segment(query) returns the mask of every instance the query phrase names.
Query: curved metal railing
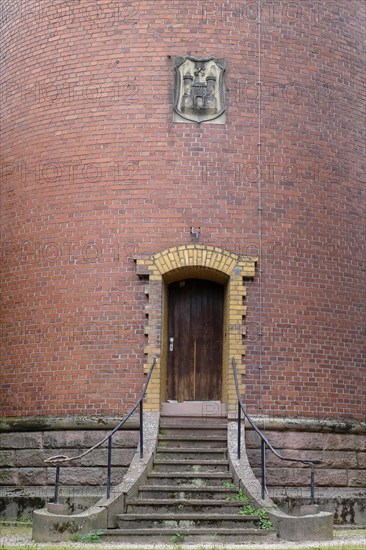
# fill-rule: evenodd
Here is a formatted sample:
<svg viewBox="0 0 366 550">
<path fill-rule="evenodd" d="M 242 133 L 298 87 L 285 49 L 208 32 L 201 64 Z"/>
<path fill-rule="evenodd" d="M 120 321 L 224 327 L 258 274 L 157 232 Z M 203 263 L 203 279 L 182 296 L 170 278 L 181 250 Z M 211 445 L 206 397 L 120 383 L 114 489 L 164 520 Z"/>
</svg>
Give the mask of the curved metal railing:
<svg viewBox="0 0 366 550">
<path fill-rule="evenodd" d="M 266 467 L 265 452 L 267 447 L 279 460 L 301 463 L 308 466 L 312 466 L 322 464 L 322 461 L 318 460 L 313 460 L 298 458 L 291 458 L 281 455 L 273 446 L 268 439 L 256 425 L 244 406 L 240 393 L 235 358 L 232 358 L 232 365 L 236 391 L 238 402 L 238 417 L 237 421 L 238 425 L 238 440 L 237 453 L 238 459 L 240 459 L 241 453 L 241 412 L 243 412 L 244 416 L 255 431 L 259 436 L 261 440 L 261 496 L 264 500 L 266 491 Z M 311 493 L 311 503 L 314 504 L 314 471 L 312 468 L 311 473 L 310 489 Z"/>
<path fill-rule="evenodd" d="M 143 458 L 144 437 L 143 412 L 143 402 L 157 359 L 155 356 L 154 358 L 148 374 L 140 397 L 133 407 L 121 421 L 117 425 L 114 429 L 96 444 L 82 453 L 76 456 L 70 457 L 62 455 L 56 455 L 45 459 L 44 463 L 56 466 L 56 474 L 55 485 L 54 502 L 58 503 L 58 498 L 60 479 L 60 473 L 61 465 L 67 463 L 81 459 L 95 450 L 108 441 L 107 481 L 107 498 L 110 498 L 112 473 L 112 440 L 113 436 L 130 418 L 139 407 L 140 421 L 140 433 L 139 437 L 140 443 L 140 458 Z"/>
</svg>

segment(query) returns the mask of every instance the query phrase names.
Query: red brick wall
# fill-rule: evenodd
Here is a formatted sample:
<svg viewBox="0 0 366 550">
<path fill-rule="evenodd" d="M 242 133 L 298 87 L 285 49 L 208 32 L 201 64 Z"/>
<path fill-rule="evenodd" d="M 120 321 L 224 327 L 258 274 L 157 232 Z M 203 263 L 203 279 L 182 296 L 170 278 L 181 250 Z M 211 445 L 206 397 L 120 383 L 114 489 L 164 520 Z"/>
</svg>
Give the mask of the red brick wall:
<svg viewBox="0 0 366 550">
<path fill-rule="evenodd" d="M 145 284 L 137 279 L 131 253 L 152 251 L 190 242 L 189 226 L 201 227 L 201 242 L 256 255 L 259 250 L 259 188 L 256 166 L 258 159 L 258 35 L 254 2 L 131 1 L 28 2 L 2 2 L 3 50 L 2 251 L 2 284 L 3 292 L 1 413 L 5 415 L 122 412 L 135 400 L 143 382 Z M 263 325 L 262 382 L 259 367 L 259 278 L 248 284 L 247 375 L 245 381 L 250 410 L 272 414 L 362 417 L 365 400 L 362 332 L 364 267 L 361 248 L 364 226 L 362 82 L 365 8 L 363 0 L 281 2 L 262 1 L 262 107 L 261 111 L 263 224 Z M 227 58 L 227 125 L 172 124 L 173 57 L 186 54 Z"/>
</svg>

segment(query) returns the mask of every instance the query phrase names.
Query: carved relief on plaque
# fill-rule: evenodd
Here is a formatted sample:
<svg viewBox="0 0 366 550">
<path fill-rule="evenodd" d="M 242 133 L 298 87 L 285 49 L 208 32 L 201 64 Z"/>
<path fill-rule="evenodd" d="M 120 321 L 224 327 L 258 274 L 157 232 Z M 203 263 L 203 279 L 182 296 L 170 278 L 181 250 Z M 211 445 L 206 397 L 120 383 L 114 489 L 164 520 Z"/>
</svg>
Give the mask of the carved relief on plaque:
<svg viewBox="0 0 366 550">
<path fill-rule="evenodd" d="M 173 118 L 174 122 L 194 122 L 198 123 L 209 122 L 220 124 L 225 123 L 225 91 L 224 86 L 225 60 L 213 58 L 195 58 L 188 56 L 176 58 L 175 69 L 175 89 L 173 110 L 174 108 Z"/>
</svg>

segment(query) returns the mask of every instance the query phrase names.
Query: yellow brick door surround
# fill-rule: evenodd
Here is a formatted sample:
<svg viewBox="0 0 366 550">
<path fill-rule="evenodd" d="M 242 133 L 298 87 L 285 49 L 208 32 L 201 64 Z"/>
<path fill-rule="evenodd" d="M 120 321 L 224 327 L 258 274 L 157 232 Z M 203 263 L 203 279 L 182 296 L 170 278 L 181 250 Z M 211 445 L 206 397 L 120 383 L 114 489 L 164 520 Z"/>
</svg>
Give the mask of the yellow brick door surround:
<svg viewBox="0 0 366 550">
<path fill-rule="evenodd" d="M 219 247 L 197 244 L 189 244 L 166 249 L 153 255 L 138 255 L 134 257 L 137 275 L 147 281 L 145 291 L 148 301 L 145 311 L 147 322 L 145 333 L 147 337 L 147 345 L 144 351 L 147 360 L 143 370 L 147 373 L 155 356 L 157 357 L 157 363 L 147 392 L 145 409 L 149 411 L 159 411 L 162 401 L 166 401 L 167 363 L 168 297 L 168 285 L 173 282 L 189 278 L 199 278 L 220 283 L 224 286 L 224 320 L 222 378 L 223 395 L 221 400 L 227 404 L 229 410 L 233 411 L 236 406 L 236 393 L 231 368 L 231 357 L 236 358 L 239 376 L 245 373 L 244 357 L 246 350 L 244 342 L 246 308 L 245 301 L 246 292 L 245 279 L 254 279 L 256 264 L 259 258 L 239 255 Z"/>
</svg>

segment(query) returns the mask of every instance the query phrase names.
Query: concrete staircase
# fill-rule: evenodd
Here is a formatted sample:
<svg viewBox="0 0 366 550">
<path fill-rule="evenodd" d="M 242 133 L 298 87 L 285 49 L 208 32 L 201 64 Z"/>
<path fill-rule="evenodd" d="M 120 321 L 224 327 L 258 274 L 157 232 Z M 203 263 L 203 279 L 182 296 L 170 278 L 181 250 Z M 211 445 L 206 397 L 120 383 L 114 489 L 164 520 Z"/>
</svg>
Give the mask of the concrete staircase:
<svg viewBox="0 0 366 550">
<path fill-rule="evenodd" d="M 227 419 L 223 417 L 206 418 L 161 416 L 158 446 L 152 470 L 148 476 L 145 484 L 140 486 L 136 495 L 128 498 L 125 513 L 118 516 L 118 528 L 103 531 L 102 540 L 110 542 L 153 543 L 190 542 L 194 543 L 215 542 L 268 542 L 276 540 L 276 531 L 260 529 L 260 518 L 256 515 L 240 515 L 243 502 L 236 500 L 239 488 L 234 486 L 227 456 Z"/>
</svg>

